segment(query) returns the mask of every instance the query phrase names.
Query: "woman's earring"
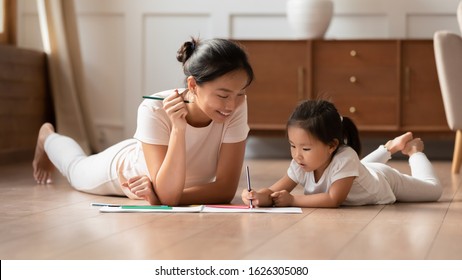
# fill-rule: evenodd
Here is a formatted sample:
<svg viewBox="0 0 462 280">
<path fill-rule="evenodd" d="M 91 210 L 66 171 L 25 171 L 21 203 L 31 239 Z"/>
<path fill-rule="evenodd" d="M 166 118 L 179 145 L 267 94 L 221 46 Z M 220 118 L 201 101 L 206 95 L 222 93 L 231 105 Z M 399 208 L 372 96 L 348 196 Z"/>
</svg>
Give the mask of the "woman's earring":
<svg viewBox="0 0 462 280">
<path fill-rule="evenodd" d="M 190 91 L 190 93 L 188 97 L 188 99 L 190 103 L 194 103 L 195 99 L 195 91 Z"/>
</svg>

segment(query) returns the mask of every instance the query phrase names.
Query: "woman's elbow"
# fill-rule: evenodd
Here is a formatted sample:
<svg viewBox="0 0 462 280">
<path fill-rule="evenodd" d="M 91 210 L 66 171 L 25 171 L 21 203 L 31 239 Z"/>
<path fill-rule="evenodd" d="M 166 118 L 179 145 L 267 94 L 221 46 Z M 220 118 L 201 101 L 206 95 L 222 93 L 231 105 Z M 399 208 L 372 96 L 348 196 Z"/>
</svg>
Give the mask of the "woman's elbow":
<svg viewBox="0 0 462 280">
<path fill-rule="evenodd" d="M 227 194 L 220 198 L 221 201 L 218 203 L 223 204 L 230 204 L 234 198 L 235 194 Z"/>
<path fill-rule="evenodd" d="M 171 194 L 158 194 L 158 198 L 161 204 L 161 205 L 176 206 L 180 205 L 180 196 L 178 196 Z"/>
<path fill-rule="evenodd" d="M 182 189 L 180 190 L 176 190 L 173 188 L 165 188 L 164 186 L 168 184 L 163 184 L 159 182 L 156 182 L 156 183 L 153 187 L 155 193 L 161 205 L 176 206 L 180 205 L 180 201 L 182 193 Z"/>
<path fill-rule="evenodd" d="M 212 192 L 211 192 L 209 197 L 212 203 L 219 204 L 230 204 L 234 198 L 235 198 L 238 187 L 238 182 L 234 183 L 222 181 L 216 181 L 216 190 Z"/>
</svg>

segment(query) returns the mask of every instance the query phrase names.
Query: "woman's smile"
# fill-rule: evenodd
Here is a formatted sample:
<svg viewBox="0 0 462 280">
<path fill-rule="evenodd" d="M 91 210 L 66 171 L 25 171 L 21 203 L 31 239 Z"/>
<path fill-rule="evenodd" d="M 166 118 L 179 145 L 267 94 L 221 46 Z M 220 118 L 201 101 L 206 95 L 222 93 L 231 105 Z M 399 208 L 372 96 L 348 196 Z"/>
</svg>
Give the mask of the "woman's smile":
<svg viewBox="0 0 462 280">
<path fill-rule="evenodd" d="M 232 111 L 227 112 L 223 111 L 217 110 L 218 113 L 222 115 L 222 116 L 226 118 L 230 116 L 232 113 Z"/>
</svg>

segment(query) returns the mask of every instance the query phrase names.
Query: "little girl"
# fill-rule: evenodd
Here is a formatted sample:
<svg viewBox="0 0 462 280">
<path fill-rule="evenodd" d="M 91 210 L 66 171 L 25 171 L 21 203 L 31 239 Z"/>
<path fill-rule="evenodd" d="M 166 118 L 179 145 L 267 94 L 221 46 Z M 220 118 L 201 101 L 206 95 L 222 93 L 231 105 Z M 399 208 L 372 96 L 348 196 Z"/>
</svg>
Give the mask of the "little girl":
<svg viewBox="0 0 462 280">
<path fill-rule="evenodd" d="M 247 205 L 251 199 L 253 205 L 262 206 L 332 207 L 347 205 L 390 204 L 396 201 L 410 202 L 436 201 L 441 197 L 442 187 L 434 172 L 431 164 L 423 152 L 424 145 L 420 138 L 413 138 L 412 133 L 408 132 L 386 143 L 360 161 L 358 156 L 360 152 L 360 144 L 358 131 L 352 120 L 346 117 L 341 117 L 332 103 L 322 100 L 309 100 L 302 103 L 294 110 L 288 122 L 287 127 L 288 138 L 290 145 L 292 160 L 286 175 L 268 188 L 249 192 L 245 189 L 242 193 L 242 199 Z M 409 156 L 409 160 L 412 176 L 401 173 L 385 164 L 393 154 L 399 151 Z M 290 193 L 299 184 L 304 187 L 304 195 L 294 195 Z"/>
</svg>

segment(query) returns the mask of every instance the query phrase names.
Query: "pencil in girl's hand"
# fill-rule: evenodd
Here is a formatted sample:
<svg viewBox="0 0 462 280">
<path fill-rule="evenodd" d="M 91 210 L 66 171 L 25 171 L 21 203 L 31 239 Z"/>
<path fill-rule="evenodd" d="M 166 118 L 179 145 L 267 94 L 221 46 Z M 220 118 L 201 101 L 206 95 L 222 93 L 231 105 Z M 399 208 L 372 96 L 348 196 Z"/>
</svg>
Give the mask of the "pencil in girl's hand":
<svg viewBox="0 0 462 280">
<path fill-rule="evenodd" d="M 250 167 L 246 166 L 246 170 L 247 184 L 247 189 L 249 192 L 253 189 L 251 189 L 250 179 L 250 175 L 249 168 Z M 249 200 L 249 208 L 253 208 L 252 200 Z"/>
<path fill-rule="evenodd" d="M 160 100 L 164 100 L 164 99 L 163 97 L 149 96 L 143 96 L 144 99 L 149 99 Z M 188 100 L 184 100 L 184 103 L 189 103 L 189 102 Z"/>
</svg>

